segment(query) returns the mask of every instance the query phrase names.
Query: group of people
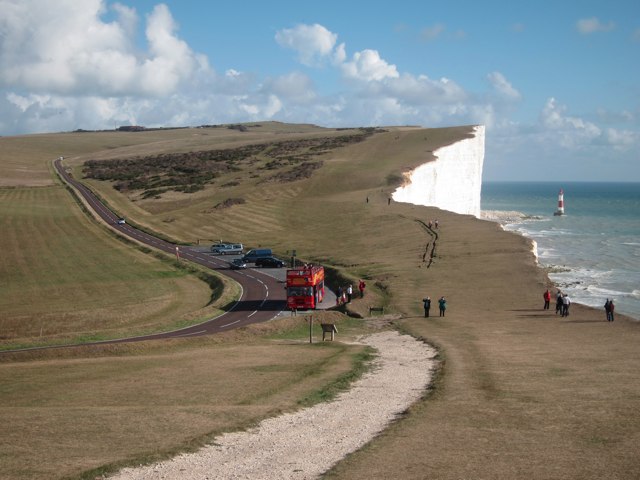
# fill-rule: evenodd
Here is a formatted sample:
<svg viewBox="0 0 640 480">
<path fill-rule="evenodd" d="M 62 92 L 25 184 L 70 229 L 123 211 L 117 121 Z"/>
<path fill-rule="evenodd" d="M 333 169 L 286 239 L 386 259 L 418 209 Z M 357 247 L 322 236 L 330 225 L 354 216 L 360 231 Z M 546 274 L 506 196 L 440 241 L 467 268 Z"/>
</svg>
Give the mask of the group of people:
<svg viewBox="0 0 640 480">
<path fill-rule="evenodd" d="M 339 286 L 337 290 L 336 301 L 336 305 L 340 305 L 352 302 L 353 288 L 351 284 L 345 287 Z"/>
<path fill-rule="evenodd" d="M 569 308 L 571 304 L 570 297 L 566 293 L 562 293 L 559 289 L 556 298 L 556 310 L 555 308 L 556 316 L 559 312 L 563 318 L 569 315 Z M 550 309 L 551 293 L 549 289 L 548 289 L 543 293 L 544 305 L 543 309 L 546 310 Z"/>
<path fill-rule="evenodd" d="M 563 318 L 569 316 L 569 308 L 571 304 L 571 301 L 568 295 L 558 290 L 556 298 L 556 316 L 559 312 Z M 614 314 L 615 306 L 613 300 L 607 298 L 604 307 L 606 315 L 606 320 L 610 322 L 614 322 Z M 548 310 L 550 307 L 551 294 L 548 289 L 543 293 L 544 305 L 543 309 Z"/>
<path fill-rule="evenodd" d="M 438 229 L 439 225 L 439 223 L 438 219 L 433 220 L 435 221 L 429 220 L 428 224 L 428 228 L 431 229 L 435 227 L 435 229 Z"/>
<path fill-rule="evenodd" d="M 353 285 L 349 284 L 348 286 L 344 287 L 338 287 L 337 291 L 336 300 L 336 305 L 340 305 L 352 302 L 353 294 Z M 360 298 L 363 298 L 366 286 L 366 283 L 361 279 L 358 285 L 358 289 L 360 294 Z"/>
<path fill-rule="evenodd" d="M 614 299 L 608 299 L 607 297 L 604 307 L 606 314 L 606 318 L 608 322 L 613 322 L 614 320 L 614 314 L 615 306 L 613 300 Z"/>
<path fill-rule="evenodd" d="M 423 299 L 424 317 L 427 318 L 430 316 L 431 298 L 428 296 Z M 447 304 L 446 300 L 443 295 L 438 301 L 440 317 L 444 317 L 446 312 Z"/>
</svg>

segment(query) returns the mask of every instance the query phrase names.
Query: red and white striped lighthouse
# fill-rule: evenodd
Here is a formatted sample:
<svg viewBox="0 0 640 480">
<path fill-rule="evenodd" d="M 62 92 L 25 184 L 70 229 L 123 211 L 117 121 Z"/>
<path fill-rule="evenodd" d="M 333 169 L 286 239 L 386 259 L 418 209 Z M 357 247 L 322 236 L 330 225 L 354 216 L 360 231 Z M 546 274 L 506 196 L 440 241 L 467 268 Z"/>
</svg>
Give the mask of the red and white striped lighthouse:
<svg viewBox="0 0 640 480">
<path fill-rule="evenodd" d="M 563 193 L 563 189 L 560 189 L 558 197 L 558 208 L 556 212 L 554 214 L 555 216 L 559 216 L 564 215 L 564 204 Z"/>
</svg>

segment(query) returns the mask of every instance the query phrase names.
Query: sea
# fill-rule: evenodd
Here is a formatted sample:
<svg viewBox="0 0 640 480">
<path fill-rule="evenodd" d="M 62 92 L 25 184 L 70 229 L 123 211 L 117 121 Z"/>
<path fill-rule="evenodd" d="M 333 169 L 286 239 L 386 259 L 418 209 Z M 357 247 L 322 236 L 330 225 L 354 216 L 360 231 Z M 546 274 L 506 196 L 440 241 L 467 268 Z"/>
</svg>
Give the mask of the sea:
<svg viewBox="0 0 640 480">
<path fill-rule="evenodd" d="M 640 183 L 566 182 L 483 182 L 481 198 L 482 217 L 500 222 L 506 230 L 514 231 L 535 241 L 539 264 L 548 270 L 550 279 L 575 302 L 602 308 L 607 299 L 613 299 L 618 313 L 624 313 L 640 321 Z M 564 193 L 564 216 L 553 216 L 558 207 L 558 195 L 561 188 Z"/>
</svg>

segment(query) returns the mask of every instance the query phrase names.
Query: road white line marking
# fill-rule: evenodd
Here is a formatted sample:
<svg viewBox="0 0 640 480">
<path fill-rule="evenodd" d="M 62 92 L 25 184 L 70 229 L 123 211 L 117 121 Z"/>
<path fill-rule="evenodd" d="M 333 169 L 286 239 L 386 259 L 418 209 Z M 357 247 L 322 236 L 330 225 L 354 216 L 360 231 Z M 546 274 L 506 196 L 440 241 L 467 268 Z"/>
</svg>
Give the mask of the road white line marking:
<svg viewBox="0 0 640 480">
<path fill-rule="evenodd" d="M 248 315 L 248 319 L 249 318 L 254 315 L 254 314 L 258 312 L 257 310 Z"/>
<path fill-rule="evenodd" d="M 187 336 L 196 335 L 204 333 L 206 333 L 206 330 L 201 330 L 196 332 L 188 333 L 177 335 L 178 336 L 183 337 Z"/>
<path fill-rule="evenodd" d="M 221 325 L 221 328 L 224 328 L 235 324 L 240 322 L 240 320 L 236 320 L 236 321 L 229 323 L 230 324 Z"/>
</svg>

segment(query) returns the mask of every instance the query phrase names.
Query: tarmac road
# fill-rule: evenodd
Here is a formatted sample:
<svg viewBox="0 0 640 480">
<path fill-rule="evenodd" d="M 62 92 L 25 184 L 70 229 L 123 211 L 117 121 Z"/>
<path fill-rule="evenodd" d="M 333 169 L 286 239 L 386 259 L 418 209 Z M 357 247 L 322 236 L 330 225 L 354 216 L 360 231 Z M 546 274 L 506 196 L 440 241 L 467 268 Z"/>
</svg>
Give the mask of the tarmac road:
<svg viewBox="0 0 640 480">
<path fill-rule="evenodd" d="M 156 334 L 90 343 L 88 344 L 108 344 L 205 335 L 217 333 L 255 323 L 267 321 L 278 315 L 286 306 L 286 294 L 284 286 L 283 276 L 268 275 L 254 269 L 234 270 L 229 268 L 229 261 L 210 254 L 201 247 L 179 246 L 156 237 L 140 230 L 126 223 L 119 225 L 117 216 L 85 185 L 71 177 L 62 165 L 61 157 L 54 161 L 54 168 L 64 182 L 70 185 L 83 197 L 90 208 L 101 218 L 121 234 L 149 246 L 173 255 L 178 252 L 180 259 L 190 261 L 214 270 L 231 278 L 239 283 L 242 288 L 241 297 L 228 311 L 217 317 L 203 323 L 178 330 Z M 61 348 L 67 346 L 38 348 Z"/>
</svg>

